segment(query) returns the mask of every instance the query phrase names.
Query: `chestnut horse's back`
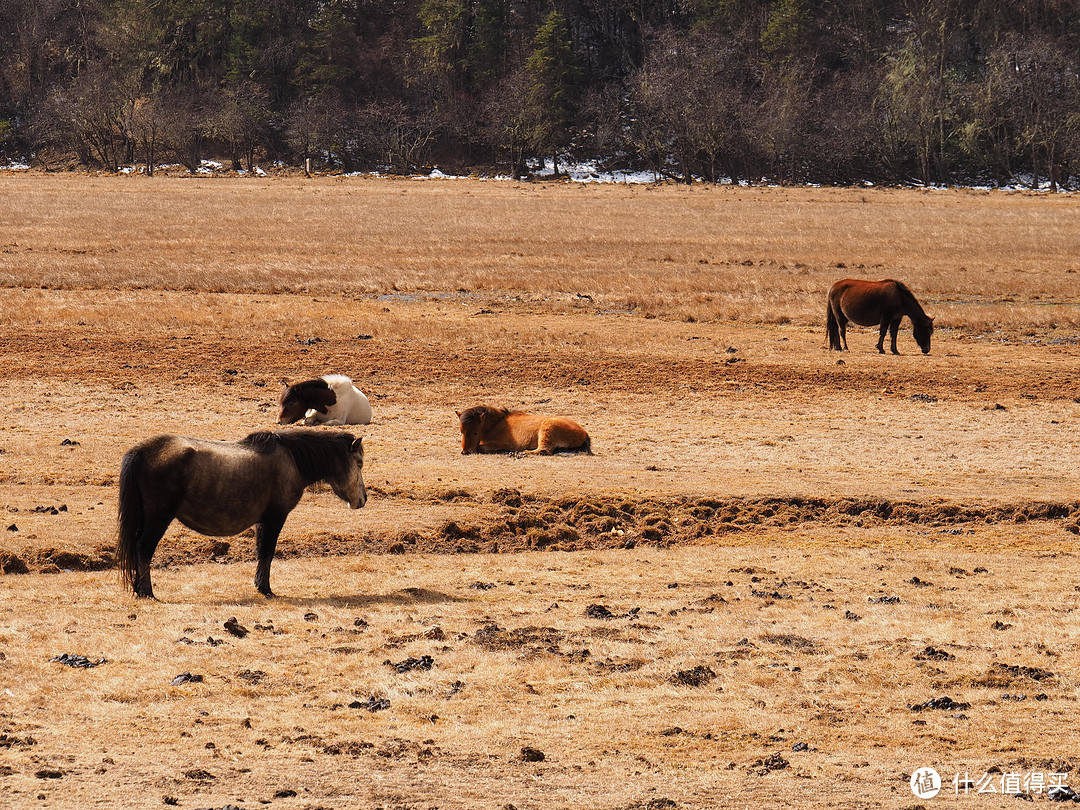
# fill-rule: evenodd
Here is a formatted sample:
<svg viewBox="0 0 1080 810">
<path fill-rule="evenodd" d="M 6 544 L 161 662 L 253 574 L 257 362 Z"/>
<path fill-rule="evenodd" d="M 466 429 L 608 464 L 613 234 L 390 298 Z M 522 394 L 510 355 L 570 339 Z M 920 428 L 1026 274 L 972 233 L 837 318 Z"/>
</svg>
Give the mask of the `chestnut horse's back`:
<svg viewBox="0 0 1080 810">
<path fill-rule="evenodd" d="M 562 450 L 592 454 L 590 436 L 580 424 L 567 417 L 547 417 L 512 411 L 507 417 L 507 424 L 511 433 L 519 442 L 525 452 L 536 454 L 549 454 Z"/>
</svg>

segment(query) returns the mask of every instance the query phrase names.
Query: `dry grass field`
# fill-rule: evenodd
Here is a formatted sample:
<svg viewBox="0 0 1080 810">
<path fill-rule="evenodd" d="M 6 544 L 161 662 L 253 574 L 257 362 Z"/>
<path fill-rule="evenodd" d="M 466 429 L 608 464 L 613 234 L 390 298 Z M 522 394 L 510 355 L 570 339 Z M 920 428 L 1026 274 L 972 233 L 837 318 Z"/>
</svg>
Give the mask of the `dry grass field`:
<svg viewBox="0 0 1080 810">
<path fill-rule="evenodd" d="M 24 808 L 598 808 L 1017 806 L 1016 792 L 1043 802 L 1053 782 L 1080 787 L 1078 744 L 1080 457 L 1080 220 L 1075 196 L 970 191 L 595 186 L 348 178 L 141 178 L 14 174 L 0 177 L 0 570 L 0 806 Z M 285 525 L 273 570 L 275 600 L 256 594 L 251 532 L 221 542 L 173 525 L 154 559 L 155 601 L 137 601 L 121 588 L 112 560 L 118 462 L 125 449 L 158 431 L 229 440 L 272 425 L 283 383 L 331 371 L 349 374 L 373 401 L 375 420 L 364 428 L 369 504 L 353 513 L 325 488 L 308 493 Z M 844 356 L 825 349 L 824 290 L 841 276 L 905 279 L 937 321 L 932 354 L 920 355 L 905 321 L 898 357 L 877 355 L 875 330 L 852 328 Z M 455 409 L 484 402 L 572 416 L 590 430 L 595 456 L 461 456 Z M 937 799 L 915 797 L 909 776 L 932 765 L 946 782 Z"/>
</svg>

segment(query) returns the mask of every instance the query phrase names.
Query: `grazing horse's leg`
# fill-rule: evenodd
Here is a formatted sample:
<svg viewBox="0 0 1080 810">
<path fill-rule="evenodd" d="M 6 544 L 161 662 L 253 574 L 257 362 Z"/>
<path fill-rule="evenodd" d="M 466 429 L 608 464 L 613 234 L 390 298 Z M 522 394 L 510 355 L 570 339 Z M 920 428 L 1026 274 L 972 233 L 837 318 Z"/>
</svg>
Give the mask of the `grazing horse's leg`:
<svg viewBox="0 0 1080 810">
<path fill-rule="evenodd" d="M 256 548 L 258 560 L 254 582 L 258 591 L 268 598 L 274 596 L 270 586 L 270 567 L 276 548 L 276 544 L 286 517 L 274 512 L 267 512 L 256 526 Z"/>
<path fill-rule="evenodd" d="M 897 339 L 899 327 L 902 319 L 902 316 L 892 321 L 890 325 L 891 351 L 895 356 L 900 354 L 897 348 Z"/>
<path fill-rule="evenodd" d="M 837 343 L 834 349 L 847 351 L 848 349 L 846 338 L 846 328 L 849 320 L 844 312 L 841 304 L 838 303 L 834 306 L 830 301 L 830 309 L 836 322 L 837 336 Z"/>
<path fill-rule="evenodd" d="M 884 343 L 885 337 L 891 326 L 891 321 L 883 316 L 879 326 L 879 339 L 877 343 L 877 348 L 880 354 L 884 354 Z"/>
</svg>

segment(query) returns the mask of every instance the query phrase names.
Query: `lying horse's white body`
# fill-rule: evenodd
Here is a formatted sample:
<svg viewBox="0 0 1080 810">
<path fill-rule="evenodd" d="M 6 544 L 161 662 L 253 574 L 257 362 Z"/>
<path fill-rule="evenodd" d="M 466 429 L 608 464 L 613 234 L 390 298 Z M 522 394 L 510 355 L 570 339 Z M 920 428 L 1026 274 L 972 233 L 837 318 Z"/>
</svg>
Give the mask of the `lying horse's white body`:
<svg viewBox="0 0 1080 810">
<path fill-rule="evenodd" d="M 368 399 L 353 383 L 349 377 L 337 374 L 328 374 L 316 379 L 287 386 L 281 397 L 278 424 L 290 424 L 298 421 L 302 418 L 305 425 L 329 425 L 370 424 L 372 417 L 372 409 Z"/>
</svg>

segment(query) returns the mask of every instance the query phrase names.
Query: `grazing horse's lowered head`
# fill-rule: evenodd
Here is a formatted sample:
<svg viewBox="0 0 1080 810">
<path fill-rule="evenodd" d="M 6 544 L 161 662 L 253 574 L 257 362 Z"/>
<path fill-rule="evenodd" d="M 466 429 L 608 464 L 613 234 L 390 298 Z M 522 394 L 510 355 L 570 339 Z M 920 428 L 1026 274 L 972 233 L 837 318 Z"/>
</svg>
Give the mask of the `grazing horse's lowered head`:
<svg viewBox="0 0 1080 810">
<path fill-rule="evenodd" d="M 591 440 L 587 432 L 574 420 L 563 417 L 547 417 L 485 405 L 481 405 L 457 412 L 462 438 L 462 454 L 510 452 L 524 452 L 532 454 L 550 454 L 560 450 L 585 452 L 591 455 Z"/>
<path fill-rule="evenodd" d="M 288 385 L 279 399 L 278 424 L 291 424 L 303 419 L 305 425 L 324 424 L 328 425 L 369 424 L 372 418 L 372 409 L 368 399 L 353 383 L 349 377 L 337 374 L 329 374 L 322 377 Z"/>
<path fill-rule="evenodd" d="M 269 575 L 278 537 L 287 516 L 299 502 L 306 487 L 325 481 L 337 496 L 357 510 L 366 504 L 367 494 L 362 474 L 364 452 L 361 439 L 346 432 L 294 427 L 276 432 L 264 431 L 253 433 L 238 442 L 211 441 L 166 434 L 151 438 L 130 449 L 122 458 L 119 485 L 117 561 L 122 577 L 138 597 L 153 597 L 149 565 L 159 542 L 174 519 L 198 533 L 211 536 L 231 536 L 255 524 L 257 561 L 255 587 L 266 596 L 272 596 Z"/>
<path fill-rule="evenodd" d="M 917 318 L 912 321 L 913 336 L 920 348 L 923 354 L 929 354 L 931 349 L 931 339 L 934 329 L 934 318 L 930 315 L 923 318 Z"/>
</svg>

